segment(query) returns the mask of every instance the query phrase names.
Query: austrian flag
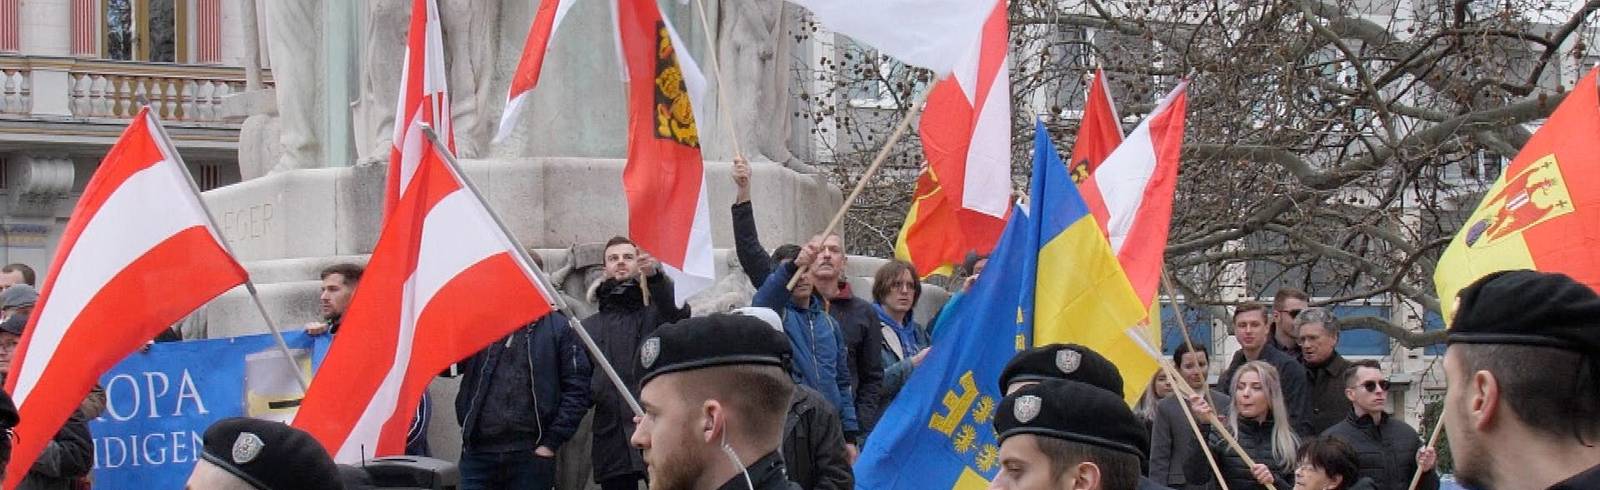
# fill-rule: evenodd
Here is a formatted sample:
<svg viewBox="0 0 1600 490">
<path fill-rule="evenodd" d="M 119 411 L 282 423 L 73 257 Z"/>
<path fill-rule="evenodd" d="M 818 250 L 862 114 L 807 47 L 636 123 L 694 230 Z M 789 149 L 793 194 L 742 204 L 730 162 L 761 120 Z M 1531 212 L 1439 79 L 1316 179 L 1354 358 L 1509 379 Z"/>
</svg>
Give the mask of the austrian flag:
<svg viewBox="0 0 1600 490">
<path fill-rule="evenodd" d="M 88 182 L 66 226 L 39 299 L 10 365 L 5 387 L 18 407 L 22 422 L 15 430 L 15 448 L 6 471 L 5 488 L 15 488 L 65 421 L 74 412 L 100 376 L 161 331 L 221 293 L 246 281 L 247 273 L 230 255 L 213 225 L 182 162 L 157 121 L 145 107 L 135 117 Z"/>
</svg>

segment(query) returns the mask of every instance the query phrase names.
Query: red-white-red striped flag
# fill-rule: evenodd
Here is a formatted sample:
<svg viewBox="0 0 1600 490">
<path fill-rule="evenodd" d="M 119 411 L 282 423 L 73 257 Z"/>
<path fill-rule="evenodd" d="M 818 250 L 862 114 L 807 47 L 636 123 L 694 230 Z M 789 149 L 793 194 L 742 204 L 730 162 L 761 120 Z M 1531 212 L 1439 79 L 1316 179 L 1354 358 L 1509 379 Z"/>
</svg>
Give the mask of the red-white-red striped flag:
<svg viewBox="0 0 1600 490">
<path fill-rule="evenodd" d="M 362 281 L 350 303 L 339 335 L 313 381 L 293 424 L 315 436 L 340 463 L 354 463 L 366 457 L 402 454 L 411 418 L 430 380 L 450 365 L 552 311 L 551 297 L 485 206 L 424 137 L 419 165 L 401 201 L 387 217 Z"/>
<path fill-rule="evenodd" d="M 1011 202 L 1011 117 L 1009 76 L 1007 2 L 996 2 L 979 39 L 957 62 L 952 73 L 933 85 L 919 127 L 928 164 L 918 182 L 918 192 L 896 244 L 896 257 L 911 261 L 924 276 L 944 271 L 949 265 L 958 263 L 970 252 L 988 254 L 1000 237 Z"/>
<path fill-rule="evenodd" d="M 674 281 L 676 301 L 682 305 L 688 297 L 712 284 L 714 272 L 705 178 L 694 99 L 704 92 L 705 79 L 670 23 L 663 18 L 655 0 L 617 0 L 617 21 L 629 96 L 629 147 L 623 182 L 629 209 L 629 236 L 638 246 L 656 257 Z"/>
<path fill-rule="evenodd" d="M 147 108 L 138 113 L 87 184 L 67 224 L 40 297 L 8 370 L 6 385 L 21 414 L 14 451 L 6 471 L 5 488 L 15 488 L 56 432 L 83 400 L 100 375 L 175 322 L 213 298 L 248 279 L 246 271 L 232 258 L 213 226 L 178 155 Z"/>
<path fill-rule="evenodd" d="M 435 0 L 413 0 L 400 89 L 398 96 L 391 153 L 386 183 L 385 212 L 391 212 L 411 181 L 424 152 L 421 125 L 431 125 L 445 142 L 452 155 L 455 149 L 441 25 Z"/>
<path fill-rule="evenodd" d="M 508 136 L 525 107 L 530 104 L 528 95 L 537 85 L 542 72 L 542 66 L 557 28 L 575 0 L 539 0 L 538 8 L 524 45 L 521 57 L 511 80 L 507 100 L 495 138 L 497 142 Z"/>
<path fill-rule="evenodd" d="M 1085 202 L 1106 231 L 1109 241 L 1138 297 L 1148 304 L 1155 299 L 1160 281 L 1164 250 L 1167 243 L 1186 115 L 1186 80 L 1159 102 L 1156 109 L 1097 167 L 1091 167 L 1089 178 L 1079 185 Z"/>
</svg>

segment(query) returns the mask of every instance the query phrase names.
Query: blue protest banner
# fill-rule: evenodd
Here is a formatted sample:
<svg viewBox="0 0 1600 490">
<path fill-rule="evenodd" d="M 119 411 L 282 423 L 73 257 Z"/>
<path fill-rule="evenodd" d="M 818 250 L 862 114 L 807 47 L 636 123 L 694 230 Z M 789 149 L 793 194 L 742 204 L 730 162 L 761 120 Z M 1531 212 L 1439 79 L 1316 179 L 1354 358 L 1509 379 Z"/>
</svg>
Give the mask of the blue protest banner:
<svg viewBox="0 0 1600 490">
<path fill-rule="evenodd" d="M 94 488 L 100 489 L 182 488 L 203 448 L 201 437 L 209 424 L 228 417 L 245 416 L 287 421 L 298 407 L 302 392 L 270 335 L 251 336 L 153 344 L 147 352 L 134 353 L 100 378 L 108 398 L 104 413 L 89 423 L 94 440 Z M 283 335 L 297 364 L 310 376 L 313 364 L 326 353 L 329 336 L 311 337 L 301 332 L 287 332 Z"/>
</svg>

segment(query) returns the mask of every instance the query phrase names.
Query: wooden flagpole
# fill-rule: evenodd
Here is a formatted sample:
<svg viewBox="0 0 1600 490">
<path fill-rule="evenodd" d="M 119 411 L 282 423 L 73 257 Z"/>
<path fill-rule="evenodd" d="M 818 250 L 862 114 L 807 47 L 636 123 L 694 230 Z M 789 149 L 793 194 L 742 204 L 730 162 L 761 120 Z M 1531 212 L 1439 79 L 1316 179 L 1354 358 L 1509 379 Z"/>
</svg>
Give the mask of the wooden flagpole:
<svg viewBox="0 0 1600 490">
<path fill-rule="evenodd" d="M 1441 408 L 1431 434 L 1425 447 L 1428 449 L 1435 449 L 1439 438 L 1444 429 L 1445 411 L 1447 407 L 1441 403 Z M 1419 465 L 1413 476 L 1407 490 L 1416 490 L 1425 471 Z"/>
</svg>

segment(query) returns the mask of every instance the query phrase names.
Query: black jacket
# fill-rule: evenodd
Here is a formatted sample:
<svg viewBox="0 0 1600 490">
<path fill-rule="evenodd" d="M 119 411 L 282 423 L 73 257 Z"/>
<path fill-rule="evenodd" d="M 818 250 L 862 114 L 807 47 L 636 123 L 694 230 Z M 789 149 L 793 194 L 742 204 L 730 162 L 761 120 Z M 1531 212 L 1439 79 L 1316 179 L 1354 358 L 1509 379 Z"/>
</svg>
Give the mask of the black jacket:
<svg viewBox="0 0 1600 490">
<path fill-rule="evenodd" d="M 823 490 L 827 489 L 848 490 L 854 487 L 852 470 L 847 457 L 840 417 L 823 395 L 815 390 L 797 383 L 795 393 L 786 418 L 782 454 L 787 466 L 789 480 L 808 490 Z"/>
<path fill-rule="evenodd" d="M 1592 489 L 1600 488 L 1600 465 L 1597 465 L 1549 488 L 1549 490 L 1569 490 Z"/>
<path fill-rule="evenodd" d="M 761 243 L 753 215 L 752 204 L 747 201 L 732 205 L 731 210 L 736 257 L 741 267 L 755 288 L 760 288 L 773 268 L 773 261 Z"/>
<path fill-rule="evenodd" d="M 1380 422 L 1367 415 L 1357 415 L 1348 409 L 1348 414 L 1345 420 L 1328 429 L 1323 435 L 1339 439 L 1351 446 L 1357 455 L 1360 476 L 1372 479 L 1377 490 L 1406 490 L 1417 468 L 1416 457 L 1422 443 L 1418 433 L 1405 423 L 1392 417 L 1384 416 Z M 1439 488 L 1439 479 L 1435 471 L 1428 471 L 1419 483 L 1418 489 L 1431 490 Z"/>
<path fill-rule="evenodd" d="M 94 447 L 87 421 L 81 414 L 74 412 L 52 439 L 48 443 L 16 489 L 21 490 L 67 490 L 78 488 L 78 482 L 89 474 L 94 464 Z"/>
<path fill-rule="evenodd" d="M 744 472 L 735 476 L 717 489 L 720 490 L 799 490 L 799 486 L 785 478 L 785 463 L 779 452 L 774 451 L 747 465 Z"/>
<path fill-rule="evenodd" d="M 637 398 L 642 369 L 638 355 L 640 343 L 659 326 L 690 317 L 689 307 L 678 308 L 675 304 L 672 282 L 663 274 L 659 273 L 649 279 L 651 307 L 644 306 L 639 285 L 636 279 L 621 280 L 607 279 L 601 283 L 597 292 L 599 311 L 583 321 L 583 325 L 632 393 Z M 591 459 L 595 481 L 631 475 L 644 475 L 645 467 L 641 453 L 628 442 L 634 430 L 633 414 L 625 399 L 601 370 L 595 370 L 591 380 L 591 391 L 595 407 Z"/>
<path fill-rule="evenodd" d="M 1309 383 L 1306 368 L 1288 354 L 1272 346 L 1269 338 L 1268 345 L 1263 347 L 1260 360 L 1268 363 L 1278 370 L 1282 391 L 1295 432 L 1303 438 L 1316 435 L 1312 430 L 1310 414 Z M 1219 390 L 1234 396 L 1232 378 L 1236 370 L 1247 362 L 1243 350 L 1235 353 L 1228 367 L 1218 378 Z"/>
<path fill-rule="evenodd" d="M 1263 424 L 1248 420 L 1239 420 L 1239 433 L 1235 435 L 1239 444 L 1256 463 L 1268 465 L 1274 476 L 1274 490 L 1287 490 L 1293 486 L 1294 464 L 1278 467 L 1272 453 L 1272 434 L 1275 421 L 1270 415 Z M 1264 488 L 1252 475 L 1250 468 L 1209 423 L 1201 426 L 1203 433 L 1229 488 L 1237 490 L 1254 490 Z M 1185 461 L 1184 472 L 1185 479 L 1191 484 L 1206 484 L 1216 479 L 1203 453 L 1196 451 Z M 1298 448 L 1288 448 L 1292 455 Z"/>
<path fill-rule="evenodd" d="M 592 370 L 589 357 L 564 313 L 554 312 L 490 345 L 461 363 L 463 378 L 455 401 L 458 422 L 462 428 L 463 449 L 485 452 L 507 452 L 534 449 L 541 446 L 557 451 L 576 431 L 591 404 L 590 385 Z"/>
<path fill-rule="evenodd" d="M 1319 366 L 1306 365 L 1309 385 L 1310 426 L 1313 434 L 1320 434 L 1337 424 L 1345 420 L 1352 410 L 1351 403 L 1345 395 L 1344 373 L 1352 364 L 1335 351 L 1324 364 Z M 1380 483 L 1379 488 L 1384 488 Z"/>
<path fill-rule="evenodd" d="M 876 311 L 871 303 L 853 296 L 847 283 L 841 283 L 839 294 L 828 299 L 829 312 L 837 322 L 848 352 L 847 357 L 858 417 L 862 436 L 870 432 L 881 415 L 880 394 L 885 368 L 881 352 L 883 340 Z"/>
</svg>

